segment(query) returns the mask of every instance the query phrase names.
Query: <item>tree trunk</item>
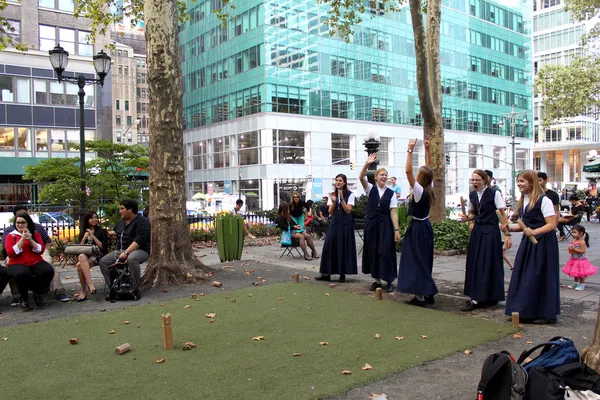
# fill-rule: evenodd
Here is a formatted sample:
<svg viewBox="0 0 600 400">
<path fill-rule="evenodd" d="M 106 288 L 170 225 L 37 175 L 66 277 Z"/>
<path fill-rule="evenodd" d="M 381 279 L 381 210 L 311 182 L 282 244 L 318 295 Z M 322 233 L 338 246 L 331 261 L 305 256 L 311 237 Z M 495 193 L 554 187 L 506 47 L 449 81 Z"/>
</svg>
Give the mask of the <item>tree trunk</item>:
<svg viewBox="0 0 600 400">
<path fill-rule="evenodd" d="M 148 78 L 150 101 L 150 138 L 149 193 L 151 228 L 151 252 L 148 266 L 142 278 L 142 285 L 146 287 L 158 285 L 190 283 L 199 280 L 208 280 L 207 274 L 202 270 L 203 264 L 193 255 L 186 209 L 186 195 L 182 123 L 183 119 L 183 97 L 182 74 L 179 53 L 177 1 L 173 0 L 147 0 L 144 5 L 144 16 L 146 27 Z"/>
<path fill-rule="evenodd" d="M 445 183 L 446 173 L 444 151 L 444 135 L 442 121 L 442 105 L 441 82 L 439 56 L 440 52 L 440 37 L 441 7 L 440 0 L 427 0 L 427 27 L 424 26 L 421 0 L 410 0 L 410 7 L 415 43 L 415 49 L 417 73 L 417 82 L 423 126 L 424 138 L 430 141 L 434 178 L 434 192 L 436 199 L 430 211 L 430 220 L 435 221 L 445 220 Z"/>
<path fill-rule="evenodd" d="M 590 344 L 586 346 L 581 354 L 581 360 L 588 366 L 600 374 L 600 306 L 598 309 L 596 324 L 593 338 Z"/>
</svg>

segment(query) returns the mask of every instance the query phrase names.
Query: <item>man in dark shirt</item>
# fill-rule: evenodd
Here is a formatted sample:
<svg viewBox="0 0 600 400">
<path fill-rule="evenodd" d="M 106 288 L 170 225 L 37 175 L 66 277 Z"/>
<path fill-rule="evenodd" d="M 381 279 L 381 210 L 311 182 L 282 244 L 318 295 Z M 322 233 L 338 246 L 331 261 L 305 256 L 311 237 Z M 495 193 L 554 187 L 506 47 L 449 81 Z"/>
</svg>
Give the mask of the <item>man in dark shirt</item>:
<svg viewBox="0 0 600 400">
<path fill-rule="evenodd" d="M 325 196 L 322 198 L 322 202 L 319 208 L 318 218 L 322 219 L 323 221 L 327 222 L 329 217 L 329 208 L 327 205 L 328 198 L 329 197 Z"/>
<path fill-rule="evenodd" d="M 548 178 L 546 173 L 541 171 L 537 173 L 538 179 L 543 191 L 546 195 L 551 201 L 553 205 L 557 222 L 560 216 L 559 210 L 560 204 L 560 197 L 557 192 L 547 188 L 547 182 Z"/>
<path fill-rule="evenodd" d="M 571 195 L 569 199 L 571 203 L 571 208 L 570 215 L 564 217 L 560 217 L 558 221 L 559 241 L 565 240 L 564 226 L 568 225 L 572 226 L 577 224 L 579 222 L 577 217 L 585 213 L 585 207 L 581 203 L 577 195 Z"/>
<path fill-rule="evenodd" d="M 147 219 L 138 214 L 138 205 L 136 201 L 132 200 L 123 200 L 120 204 L 120 213 L 121 219 L 116 225 L 114 231 L 109 232 L 109 236 L 116 236 L 117 240 L 117 250 L 105 255 L 99 262 L 101 270 L 106 282 L 111 286 L 113 282 L 109 269 L 109 267 L 118 261 L 127 263 L 131 276 L 133 293 L 137 301 L 141 298 L 140 281 L 141 272 L 140 265 L 148 260 L 150 248 L 150 225 Z"/>
</svg>

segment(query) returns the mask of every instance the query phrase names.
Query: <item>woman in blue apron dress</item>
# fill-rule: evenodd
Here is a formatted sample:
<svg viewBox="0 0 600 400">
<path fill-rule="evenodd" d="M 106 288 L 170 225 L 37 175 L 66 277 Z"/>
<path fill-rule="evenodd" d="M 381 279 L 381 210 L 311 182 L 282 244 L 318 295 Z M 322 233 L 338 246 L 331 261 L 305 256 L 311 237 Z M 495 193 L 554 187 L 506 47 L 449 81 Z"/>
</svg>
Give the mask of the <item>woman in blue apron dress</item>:
<svg viewBox="0 0 600 400">
<path fill-rule="evenodd" d="M 536 172 L 531 170 L 527 170 L 518 174 L 517 185 L 522 195 L 518 203 L 518 209 L 519 216 L 526 227 L 523 231 L 523 236 L 516 257 L 507 296 L 505 314 L 511 316 L 513 311 L 519 312 L 521 321 L 537 324 L 555 324 L 557 316 L 560 312 L 560 300 L 558 242 L 555 232 L 556 226 L 556 220 L 554 208 L 552 202 L 544 193 L 539 183 Z M 517 225 L 511 225 L 511 231 L 520 231 L 521 227 Z M 537 238 L 537 244 L 533 244 L 529 237 Z"/>
<path fill-rule="evenodd" d="M 393 289 L 393 281 L 397 278 L 396 259 L 396 244 L 400 239 L 397 211 L 397 199 L 394 192 L 385 186 L 388 174 L 387 170 L 380 168 L 375 172 L 375 186 L 367 182 L 366 175 L 368 166 L 376 160 L 376 153 L 369 156 L 359 175 L 359 179 L 368 197 L 364 231 L 364 243 L 362 261 L 362 273 L 371 275 L 374 280 L 368 288 L 372 291 L 382 287 L 381 280 L 387 281 L 386 290 L 390 293 Z"/>
<path fill-rule="evenodd" d="M 320 271 L 321 275 L 314 279 L 324 281 L 330 281 L 330 275 L 334 274 L 340 275 L 339 282 L 346 282 L 346 275 L 355 275 L 358 273 L 357 266 L 356 245 L 353 218 L 351 212 L 355 199 L 354 193 L 350 192 L 347 187 L 347 177 L 343 174 L 338 174 L 335 179 L 335 191 L 330 193 L 328 201 L 329 213 L 330 217 L 329 224 L 321 256 Z"/>
<path fill-rule="evenodd" d="M 412 217 L 403 239 L 398 280 L 398 292 L 413 294 L 413 298 L 405 303 L 412 305 L 423 307 L 428 303 L 432 305 L 435 301 L 433 296 L 439 292 L 432 277 L 434 241 L 432 226 L 429 220 L 429 210 L 435 199 L 432 186 L 433 178 L 433 172 L 431 168 L 431 157 L 429 145 L 429 141 L 425 141 L 426 159 L 426 166 L 420 167 L 416 179 L 413 174 L 412 155 L 417 139 L 409 141 L 406 165 L 406 175 L 412 190 L 409 205 L 408 214 Z"/>
<path fill-rule="evenodd" d="M 472 174 L 471 183 L 474 189 L 469 195 L 468 208 L 468 215 L 462 217 L 462 222 L 474 221 L 474 226 L 472 230 L 467 251 L 464 294 L 470 298 L 460 309 L 465 312 L 469 312 L 481 307 L 494 306 L 499 302 L 505 300 L 503 246 L 498 217 L 495 211 L 499 210 L 505 219 L 504 213 L 506 206 L 499 190 L 489 187 L 490 178 L 485 171 L 477 169 Z M 511 248 L 510 234 L 507 234 L 506 243 L 507 248 Z"/>
</svg>

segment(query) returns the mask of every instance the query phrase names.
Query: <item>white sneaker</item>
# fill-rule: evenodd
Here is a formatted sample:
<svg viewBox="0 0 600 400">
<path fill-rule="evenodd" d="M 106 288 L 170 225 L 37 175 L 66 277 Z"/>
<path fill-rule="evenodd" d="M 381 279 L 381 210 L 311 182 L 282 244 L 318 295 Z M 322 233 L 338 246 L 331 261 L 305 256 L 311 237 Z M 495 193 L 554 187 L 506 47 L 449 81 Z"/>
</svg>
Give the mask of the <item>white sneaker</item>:
<svg viewBox="0 0 600 400">
<path fill-rule="evenodd" d="M 575 288 L 576 291 L 584 291 L 585 289 L 585 285 L 583 284 L 578 284 Z"/>
</svg>

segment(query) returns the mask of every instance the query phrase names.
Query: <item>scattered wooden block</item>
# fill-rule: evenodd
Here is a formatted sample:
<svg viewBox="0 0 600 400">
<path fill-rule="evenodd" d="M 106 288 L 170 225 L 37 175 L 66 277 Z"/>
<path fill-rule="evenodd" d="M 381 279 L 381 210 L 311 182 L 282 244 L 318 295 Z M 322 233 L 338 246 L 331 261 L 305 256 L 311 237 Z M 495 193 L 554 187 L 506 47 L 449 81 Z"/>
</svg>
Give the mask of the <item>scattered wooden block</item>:
<svg viewBox="0 0 600 400">
<path fill-rule="evenodd" d="M 383 298 L 383 293 L 382 288 L 377 288 L 376 291 L 375 296 L 378 300 L 382 300 Z"/>
<path fill-rule="evenodd" d="M 70 344 L 74 345 L 78 344 L 78 339 L 76 338 L 72 338 L 69 340 Z"/>
<path fill-rule="evenodd" d="M 293 277 L 293 281 L 297 283 L 300 281 L 300 277 L 299 273 L 294 273 Z"/>
<path fill-rule="evenodd" d="M 125 343 L 115 348 L 115 354 L 117 355 L 121 355 L 131 350 L 131 346 L 129 343 Z"/>
<path fill-rule="evenodd" d="M 512 312 L 512 325 L 514 328 L 518 328 L 519 326 L 519 313 L 517 312 Z"/>
<path fill-rule="evenodd" d="M 173 338 L 172 325 L 172 321 L 170 313 L 166 315 L 161 314 L 162 321 L 163 343 L 164 349 L 170 350 L 174 348 Z"/>
<path fill-rule="evenodd" d="M 212 286 L 217 287 L 221 287 L 222 285 L 222 283 L 218 281 L 213 281 L 212 284 Z"/>
</svg>

